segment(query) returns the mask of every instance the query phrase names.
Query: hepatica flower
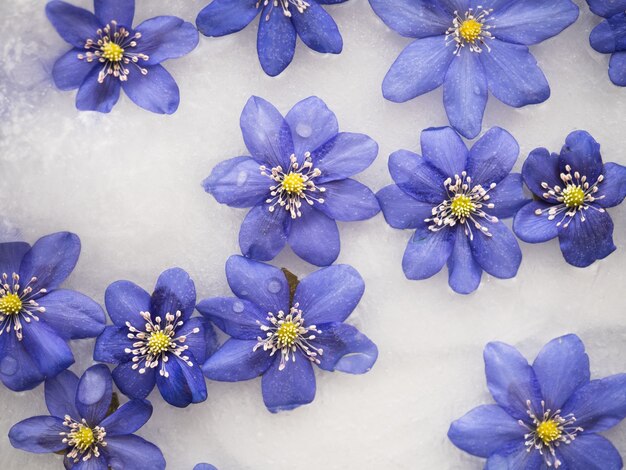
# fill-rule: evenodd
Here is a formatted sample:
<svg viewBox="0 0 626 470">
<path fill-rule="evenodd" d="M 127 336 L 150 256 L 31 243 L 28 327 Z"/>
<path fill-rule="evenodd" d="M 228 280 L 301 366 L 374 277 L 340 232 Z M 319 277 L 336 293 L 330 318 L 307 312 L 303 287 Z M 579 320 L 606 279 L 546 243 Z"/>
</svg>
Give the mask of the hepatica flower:
<svg viewBox="0 0 626 470">
<path fill-rule="evenodd" d="M 448 263 L 449 285 L 458 293 L 469 294 L 479 287 L 483 271 L 501 279 L 514 278 L 521 263 L 522 255 L 518 243 L 509 229 L 499 219 L 510 217 L 527 202 L 523 195 L 521 174 L 509 174 L 518 156 L 519 146 L 513 137 L 501 128 L 493 128 L 483 135 L 469 151 L 457 133 L 449 127 L 424 130 L 421 136 L 422 157 L 409 151 L 402 150 L 390 155 L 389 169 L 395 184 L 381 189 L 378 196 L 385 219 L 394 228 L 416 230 L 405 251 L 402 266 L 408 279 L 422 280 L 435 275 Z"/>
<path fill-rule="evenodd" d="M 590 43 L 593 48 L 600 53 L 611 54 L 609 66 L 609 77 L 614 84 L 620 86 L 626 86 L 626 0 L 587 0 L 591 11 L 605 19 L 593 29 L 590 36 Z"/>
<path fill-rule="evenodd" d="M 172 405 L 180 407 L 204 401 L 207 396 L 206 384 L 200 367 L 215 348 L 216 338 L 212 327 L 203 317 L 190 318 L 195 308 L 196 294 L 194 284 L 186 272 L 176 267 L 163 272 L 157 281 L 155 289 L 151 295 L 134 283 L 127 281 L 118 281 L 110 285 L 105 292 L 105 305 L 114 326 L 107 326 L 97 340 L 93 358 L 98 361 L 117 364 L 112 374 L 117 387 L 126 395 L 132 398 L 146 398 L 156 384 L 163 398 Z"/>
<path fill-rule="evenodd" d="M 375 195 L 364 185 L 350 178 L 368 167 L 377 156 L 378 146 L 373 140 L 363 134 L 339 133 L 336 117 L 319 98 L 311 97 L 296 104 L 285 118 L 268 102 L 258 97 L 252 97 L 245 106 L 241 118 L 242 133 L 251 157 L 238 157 L 219 163 L 203 183 L 205 190 L 214 196 L 218 202 L 239 208 L 252 207 L 242 225 L 239 234 L 240 247 L 245 256 L 264 261 L 273 259 L 288 243 L 296 254 L 308 262 L 320 266 L 331 265 L 339 255 L 340 243 L 336 221 L 353 221 L 369 219 L 378 213 L 379 207 Z"/>
<path fill-rule="evenodd" d="M 558 34 L 578 18 L 578 7 L 568 0 L 370 0 L 373 9 L 389 27 L 404 36 L 416 39 L 399 56 L 385 77 L 382 88 L 385 98 L 395 102 L 405 102 L 443 85 L 444 104 L 450 124 L 467 138 L 473 138 L 480 133 L 489 90 L 497 99 L 510 106 L 518 107 L 544 102 L 550 96 L 550 88 L 546 79 L 527 46 L 539 43 Z"/>
<path fill-rule="evenodd" d="M 112 402 L 112 387 L 111 374 L 105 365 L 96 365 L 86 370 L 80 379 L 70 371 L 64 371 L 55 378 L 47 379 L 45 385 L 45 400 L 51 416 L 37 416 L 22 421 L 12 427 L 9 433 L 11 444 L 16 448 L 35 453 L 63 453 L 65 468 L 76 470 L 117 470 L 164 469 L 166 464 L 161 452 L 156 446 L 133 434 L 147 422 L 152 414 L 152 405 L 146 400 L 131 400 L 113 412 L 109 413 Z"/>
<path fill-rule="evenodd" d="M 484 350 L 485 367 L 488 388 L 497 404 L 478 406 L 451 425 L 447 436 L 457 447 L 475 456 L 487 458 L 486 469 L 511 469 L 542 470 L 548 468 L 599 470 L 617 470 L 622 468 L 622 459 L 613 445 L 598 433 L 608 430 L 619 423 L 626 415 L 626 374 L 620 374 L 597 380 L 590 380 L 589 360 L 581 341 L 576 335 L 567 335 L 553 340 L 544 346 L 531 366 L 514 347 L 498 342 L 489 343 Z"/>
<path fill-rule="evenodd" d="M 62 90 L 78 89 L 75 106 L 80 110 L 88 110 L 109 113 L 118 100 L 121 88 L 136 105 L 153 112 L 163 114 L 173 114 L 178 107 L 180 98 L 177 84 L 161 63 L 168 59 L 184 56 L 194 49 L 198 42 L 198 32 L 192 24 L 172 16 L 160 16 L 145 21 L 136 27 L 132 28 L 135 6 L 135 0 L 94 0 L 95 14 L 61 1 L 53 0 L 46 5 L 46 15 L 61 37 L 70 44 L 73 48 L 56 61 L 52 73 L 56 86 Z"/>
<path fill-rule="evenodd" d="M 95 337 L 102 331 L 106 322 L 104 313 L 99 305 L 89 298 L 77 292 L 58 288 L 75 268 L 80 252 L 80 239 L 75 235 L 66 231 L 42 237 L 32 246 L 23 242 L 0 243 L 0 380 L 9 388 L 16 391 L 32 389 L 49 377 L 54 377 L 74 363 L 74 357 L 67 341 L 73 339 Z"/>
<path fill-rule="evenodd" d="M 280 74 L 292 61 L 295 51 L 297 35 L 310 48 L 318 52 L 338 54 L 342 51 L 343 43 L 341 35 L 334 20 L 321 5 L 342 3 L 347 0 L 213 0 L 198 15 L 196 22 L 199 31 L 207 36 L 219 37 L 240 31 L 244 28 L 260 13 L 260 18 L 257 41 L 258 56 L 262 67 L 266 74 L 273 76 Z"/>
<path fill-rule="evenodd" d="M 232 382 L 247 380 L 262 376 L 262 393 L 266 407 L 272 412 L 290 410 L 313 401 L 316 390 L 313 364 L 325 370 L 361 374 L 369 371 L 377 359 L 378 352 L 376 346 L 353 326 L 344 323 L 358 303 L 364 291 L 364 283 L 359 274 L 350 266 L 338 265 L 324 268 L 304 278 L 292 292 L 295 282 L 275 267 L 239 256 L 232 256 L 226 263 L 226 273 L 229 285 L 236 297 L 211 298 L 202 301 L 197 305 L 198 310 L 231 337 L 205 362 L 203 369 L 206 376 L 213 380 Z"/>
<path fill-rule="evenodd" d="M 578 267 L 587 267 L 597 260 L 605 258 L 616 249 L 612 237 L 614 225 L 606 209 L 620 204 L 626 195 L 626 167 L 613 163 L 603 164 L 599 144 L 586 131 L 575 131 L 568 136 L 560 154 L 552 154 L 544 148 L 534 149 L 524 164 L 522 172 L 524 181 L 537 199 L 521 209 L 515 217 L 514 230 L 519 238 L 529 243 L 540 243 L 558 237 L 564 258 L 568 263 Z"/>
</svg>

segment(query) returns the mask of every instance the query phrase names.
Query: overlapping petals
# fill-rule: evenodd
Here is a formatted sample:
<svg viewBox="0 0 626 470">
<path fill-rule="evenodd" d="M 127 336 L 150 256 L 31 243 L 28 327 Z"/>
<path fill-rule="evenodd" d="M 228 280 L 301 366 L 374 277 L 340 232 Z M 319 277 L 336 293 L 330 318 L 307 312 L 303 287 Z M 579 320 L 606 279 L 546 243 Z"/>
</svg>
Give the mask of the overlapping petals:
<svg viewBox="0 0 626 470">
<path fill-rule="evenodd" d="M 626 3 L 622 0 L 587 0 L 592 12 L 604 18 L 591 32 L 589 40 L 592 47 L 598 52 L 611 55 L 609 66 L 609 78 L 616 86 L 626 86 Z"/>
</svg>

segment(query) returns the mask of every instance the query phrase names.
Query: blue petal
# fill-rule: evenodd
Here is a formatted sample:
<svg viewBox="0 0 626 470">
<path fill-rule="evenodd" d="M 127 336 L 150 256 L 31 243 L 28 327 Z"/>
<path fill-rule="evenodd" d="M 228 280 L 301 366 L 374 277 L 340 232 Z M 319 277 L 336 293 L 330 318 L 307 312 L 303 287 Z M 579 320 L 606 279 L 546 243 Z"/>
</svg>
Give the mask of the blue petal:
<svg viewBox="0 0 626 470">
<path fill-rule="evenodd" d="M 391 67 L 383 82 L 382 88 L 384 97 L 390 101 L 399 102 L 404 102 L 435 89 L 442 85 L 448 68 L 455 57 L 453 53 L 453 48 L 447 47 L 444 36 L 436 36 L 416 40 L 404 49 Z"/>
<path fill-rule="evenodd" d="M 626 52 L 615 52 L 611 57 L 609 64 L 609 76 L 611 80 L 615 85 L 620 86 L 626 86 Z"/>
<path fill-rule="evenodd" d="M 259 164 L 250 157 L 236 157 L 224 161 L 215 166 L 210 175 L 204 180 L 202 184 L 206 192 L 212 195 L 219 203 L 226 204 L 231 207 L 244 208 L 262 204 L 269 194 L 269 189 L 275 182 L 269 178 L 261 174 Z"/>
<path fill-rule="evenodd" d="M 489 214 L 501 219 L 513 217 L 519 210 L 531 201 L 524 195 L 522 175 L 518 173 L 514 173 L 507 176 L 501 181 L 498 184 L 494 189 L 489 192 L 490 197 L 489 202 L 495 205 L 494 209 L 489 209 Z"/>
<path fill-rule="evenodd" d="M 94 10 L 96 16 L 102 25 L 108 24 L 115 20 L 119 25 L 125 26 L 128 28 L 132 27 L 135 9 L 135 0 L 94 0 Z"/>
<path fill-rule="evenodd" d="M 45 399 L 46 405 L 51 415 L 64 419 L 67 414 L 75 419 L 78 419 L 79 415 L 75 402 L 79 379 L 73 372 L 66 370 L 52 378 L 48 378 L 45 382 Z"/>
<path fill-rule="evenodd" d="M 100 424 L 106 431 L 107 437 L 111 436 L 132 434 L 141 428 L 150 418 L 154 409 L 148 400 L 133 399 L 123 405 L 110 415 L 105 418 Z"/>
<path fill-rule="evenodd" d="M 486 190 L 493 183 L 500 183 L 511 171 L 517 159 L 520 149 L 518 144 L 514 137 L 507 131 L 498 127 L 494 127 L 488 131 L 475 143 L 470 152 L 467 169 L 468 175 L 471 176 L 473 184 L 481 184 Z"/>
<path fill-rule="evenodd" d="M 78 59 L 78 55 L 84 52 L 84 49 L 74 48 L 66 53 L 57 60 L 53 66 L 52 75 L 56 86 L 61 90 L 71 90 L 79 88 L 87 76 L 96 66 L 96 63 Z"/>
<path fill-rule="evenodd" d="M 132 354 L 124 352 L 127 349 L 133 349 L 133 341 L 127 337 L 129 331 L 127 327 L 107 326 L 97 338 L 93 356 L 95 361 L 116 364 L 131 360 Z"/>
<path fill-rule="evenodd" d="M 424 203 L 417 200 L 403 191 L 396 185 L 389 185 L 380 190 L 377 194 L 380 206 L 386 221 L 390 226 L 400 229 L 416 229 L 425 225 L 424 220 L 432 216 L 433 205 L 429 203 Z"/>
<path fill-rule="evenodd" d="M 335 265 L 316 271 L 302 279 L 296 289 L 293 301 L 298 304 L 298 308 L 302 311 L 307 325 L 335 322 L 343 322 L 352 312 L 359 302 L 365 290 L 365 285 L 363 279 L 355 269 L 348 265 Z"/>
<path fill-rule="evenodd" d="M 41 373 L 24 346 L 23 341 L 19 341 L 14 333 L 6 334 L 0 335 L 0 379 L 5 386 L 14 391 L 19 391 L 30 390 L 42 382 L 45 378 Z"/>
<path fill-rule="evenodd" d="M 276 313 L 280 310 L 288 311 L 290 303 L 290 292 L 288 283 L 282 271 L 275 267 L 239 256 L 231 256 L 226 262 L 226 274 L 229 285 L 234 294 L 241 299 L 249 301 L 257 305 L 266 312 Z"/>
<path fill-rule="evenodd" d="M 186 336 L 186 340 L 184 344 L 188 347 L 188 351 L 192 353 L 196 362 L 201 365 L 217 348 L 217 340 L 215 332 L 212 326 L 207 319 L 200 317 L 193 317 L 187 321 L 175 331 L 177 336 Z"/>
<path fill-rule="evenodd" d="M 448 198 L 443 182 L 448 177 L 431 165 L 418 155 L 405 150 L 400 150 L 390 155 L 388 165 L 391 176 L 394 181 L 400 189 L 417 199 L 418 201 L 431 203 L 437 205 Z"/>
<path fill-rule="evenodd" d="M 500 40 L 508 42 L 529 45 L 536 44 L 556 35 L 575 22 L 578 17 L 579 11 L 578 7 L 569 0 L 555 0 L 547 2 L 543 0 L 519 0 L 510 2 L 510 6 L 499 11 L 495 14 L 491 23 L 497 31 L 497 36 Z"/>
<path fill-rule="evenodd" d="M 71 464 L 71 470 L 108 470 L 109 466 L 106 458 L 102 453 L 99 457 L 92 457 L 87 460 L 79 460 L 79 462 Z"/>
<path fill-rule="evenodd" d="M 546 101 L 550 95 L 550 88 L 544 75 L 526 46 L 509 43 L 495 39 L 488 42 L 491 51 L 479 55 L 487 77 L 489 89 L 494 96 L 507 105 L 517 107 L 540 103 Z"/>
<path fill-rule="evenodd" d="M 484 352 L 485 370 L 488 387 L 495 401 L 513 418 L 524 420 L 528 419 L 527 410 L 528 410 L 527 401 L 530 401 L 534 411 L 541 412 L 541 392 L 533 370 L 528 363 L 514 347 L 500 342 L 491 342 L 486 345 Z"/>
<path fill-rule="evenodd" d="M 626 167 L 615 163 L 606 163 L 603 172 L 604 178 L 602 182 L 599 186 L 599 191 L 596 196 L 597 204 L 605 208 L 613 207 L 621 204 L 626 196 Z"/>
<path fill-rule="evenodd" d="M 260 205 L 252 208 L 246 216 L 241 226 L 239 234 L 239 243 L 241 251 L 245 256 L 264 261 L 268 261 L 274 258 L 285 246 L 287 239 L 287 230 L 290 218 L 287 211 L 282 207 L 278 205 L 274 211 L 270 212 L 269 205 Z"/>
<path fill-rule="evenodd" d="M 218 469 L 214 466 L 206 463 L 200 463 L 196 465 L 195 465 L 193 469 L 194 470 L 216 470 Z"/>
<path fill-rule="evenodd" d="M 306 152 L 313 152 L 336 137 L 339 131 L 337 119 L 335 115 L 322 100 L 314 96 L 302 100 L 298 103 L 290 110 L 285 119 L 288 124 L 290 129 L 296 155 L 301 160 Z"/>
<path fill-rule="evenodd" d="M 10 280 L 13 273 L 19 274 L 19 270 L 23 257 L 31 249 L 30 245 L 24 242 L 8 242 L 6 243 L 0 243 L 0 275 L 7 274 L 7 279 Z"/>
<path fill-rule="evenodd" d="M 571 174 L 574 175 L 574 172 L 579 172 L 582 176 L 586 176 L 590 184 L 593 184 L 601 174 L 603 170 L 602 158 L 600 152 L 600 146 L 588 132 L 584 131 L 574 131 L 567 136 L 565 144 L 562 149 L 559 160 L 560 167 L 560 171 L 564 173 L 568 173 L 566 168 L 569 164 L 571 168 Z"/>
<path fill-rule="evenodd" d="M 12 446 L 18 449 L 34 453 L 47 453 L 58 452 L 66 449 L 67 444 L 63 442 L 63 437 L 59 434 L 67 431 L 67 429 L 63 424 L 63 420 L 57 417 L 47 416 L 36 416 L 24 420 L 14 425 L 10 430 L 8 436 Z"/>
<path fill-rule="evenodd" d="M 321 174 L 316 181 L 323 183 L 330 181 L 345 179 L 363 171 L 370 166 L 375 159 L 378 153 L 378 145 L 374 140 L 367 136 L 362 134 L 348 133 L 339 133 L 332 139 L 312 153 L 312 158 L 315 167 L 321 171 Z"/>
<path fill-rule="evenodd" d="M 165 60 L 182 57 L 195 49 L 199 41 L 199 35 L 194 25 L 174 16 L 161 16 L 149 19 L 143 22 L 134 29 L 142 35 L 137 42 L 137 46 L 133 52 L 146 54 L 150 58 L 146 61 L 140 61 L 140 64 L 151 65 L 159 64 Z"/>
<path fill-rule="evenodd" d="M 472 255 L 468 237 L 462 228 L 458 228 L 454 230 L 456 239 L 454 242 L 454 248 L 447 262 L 449 277 L 448 282 L 451 288 L 457 293 L 466 295 L 472 293 L 479 287 L 483 271 Z"/>
<path fill-rule="evenodd" d="M 36 364 L 38 369 L 44 376 L 51 377 L 55 376 L 67 368 L 74 363 L 74 358 L 71 350 L 64 339 L 63 339 L 51 328 L 41 321 L 33 321 L 24 325 L 22 341 L 26 350 Z"/>
<path fill-rule="evenodd" d="M 343 180 L 333 181 L 324 184 L 324 202 L 316 206 L 318 209 L 332 219 L 340 221 L 356 221 L 367 220 L 374 216 L 380 211 L 380 207 L 374 194 L 368 187 L 352 179 L 347 179 Z"/>
<path fill-rule="evenodd" d="M 151 297 L 150 307 L 150 311 L 153 316 L 160 316 L 163 320 L 168 312 L 174 315 L 180 311 L 182 321 L 187 321 L 195 309 L 196 295 L 195 284 L 186 271 L 180 268 L 172 268 L 163 272 L 159 277 L 156 284 L 155 289 Z"/>
<path fill-rule="evenodd" d="M 560 409 L 575 391 L 590 381 L 589 359 L 582 342 L 578 336 L 571 334 L 554 339 L 544 346 L 537 356 L 532 366 L 538 381 L 547 409 L 556 410 Z"/>
<path fill-rule="evenodd" d="M 257 5 L 257 0 L 214 0 L 199 12 L 196 22 L 199 31 L 204 35 L 217 37 L 226 35 L 237 32 L 243 29 L 257 16 L 259 9 Z"/>
<path fill-rule="evenodd" d="M 92 13 L 82 8 L 76 7 L 65 2 L 54 0 L 47 3 L 45 8 L 47 17 L 61 37 L 70 44 L 75 47 L 83 49 L 87 39 L 92 39 L 96 37 L 96 31 L 105 25 L 100 23 Z"/>
<path fill-rule="evenodd" d="M 586 434 L 606 431 L 621 422 L 626 416 L 626 374 L 618 374 L 598 380 L 593 380 L 575 392 L 563 407 L 562 416 L 572 413 L 576 418 L 576 425 L 582 427 Z"/>
<path fill-rule="evenodd" d="M 601 22 L 592 31 L 589 38 L 591 46 L 597 51 L 603 53 L 611 53 L 624 50 L 626 43 L 626 14 L 622 12 Z"/>
<path fill-rule="evenodd" d="M 623 466 L 622 458 L 617 450 L 609 440 L 597 434 L 591 434 L 583 433 L 567 445 L 562 445 L 558 447 L 558 452 L 565 464 L 566 470 L 621 470 Z"/>
<path fill-rule="evenodd" d="M 333 263 L 338 257 L 340 250 L 340 241 L 338 228 L 336 222 L 321 212 L 305 203 L 301 208 L 302 216 L 292 221 L 288 241 L 291 248 L 297 255 L 306 261 L 317 266 L 327 266 Z"/>
<path fill-rule="evenodd" d="M 111 374 L 107 366 L 100 364 L 88 368 L 79 380 L 76 396 L 76 405 L 81 417 L 85 419 L 92 427 L 99 424 L 106 416 L 112 400 L 112 379 Z"/>
<path fill-rule="evenodd" d="M 315 376 L 311 362 L 301 354 L 297 353 L 295 361 L 288 362 L 283 370 L 279 370 L 280 360 L 277 356 L 271 366 L 264 374 L 262 378 L 262 392 L 265 405 L 270 412 L 275 413 L 282 411 L 287 411 L 312 402 L 315 396 L 316 388 Z"/>
<path fill-rule="evenodd" d="M 558 236 L 558 228 L 557 224 L 559 219 L 549 220 L 547 213 L 545 211 L 541 216 L 535 213 L 537 210 L 546 211 L 552 206 L 543 202 L 537 201 L 533 201 L 520 209 L 516 214 L 513 225 L 513 229 L 516 236 L 527 243 L 541 243 L 552 239 Z"/>
<path fill-rule="evenodd" d="M 589 266 L 597 260 L 604 259 L 617 249 L 613 241 L 613 221 L 607 212 L 592 205 L 589 209 L 576 215 L 568 226 L 561 225 L 559 232 L 560 247 L 565 260 L 571 265 L 583 268 Z"/>
<path fill-rule="evenodd" d="M 147 397 L 153 389 L 156 383 L 156 375 L 157 373 L 155 368 L 146 368 L 143 374 L 139 372 L 139 368 L 133 369 L 134 364 L 131 360 L 120 364 L 112 371 L 112 376 L 115 383 L 122 393 L 130 398 L 143 399 Z"/>
<path fill-rule="evenodd" d="M 260 164 L 268 164 L 272 167 L 280 166 L 285 170 L 290 166 L 289 156 L 294 153 L 294 147 L 289 126 L 283 117 L 272 104 L 261 98 L 254 96 L 248 100 L 241 114 L 240 125 L 245 143 L 253 158 Z"/>
<path fill-rule="evenodd" d="M 268 2 L 261 15 L 257 39 L 257 51 L 261 65 L 266 74 L 270 76 L 277 76 L 290 64 L 294 56 L 297 36 L 295 28 L 291 20 L 275 7 L 272 2 Z"/>
<path fill-rule="evenodd" d="M 498 405 L 482 405 L 472 410 L 451 424 L 448 433 L 448 437 L 454 445 L 464 451 L 476 456 L 486 458 L 502 448 L 524 440 L 524 434 L 528 431 Z"/>
<path fill-rule="evenodd" d="M 509 228 L 500 221 L 493 223 L 484 221 L 483 226 L 488 228 L 492 236 L 487 236 L 476 229 L 473 237 L 470 241 L 470 245 L 474 258 L 484 271 L 495 277 L 502 279 L 507 279 L 512 278 L 516 275 L 522 260 L 522 254 L 518 243 L 515 237 Z"/>
<path fill-rule="evenodd" d="M 316 326 L 321 331 L 314 341 L 314 346 L 323 348 L 323 353 L 317 357 L 320 361 L 319 368 L 330 371 L 338 371 L 353 374 L 362 374 L 370 371 L 378 357 L 378 350 L 375 344 L 353 326 L 342 323 L 327 323 Z"/>
<path fill-rule="evenodd" d="M 403 36 L 415 38 L 423 38 L 431 36 L 444 35 L 451 23 L 451 16 L 445 11 L 435 2 L 428 0 L 370 0 L 370 4 L 375 13 L 382 19 L 385 24 Z"/>
<path fill-rule="evenodd" d="M 468 10 L 473 2 L 472 0 L 438 0 L 439 6 L 450 14 L 454 14 L 457 12 L 463 12 Z"/>
<path fill-rule="evenodd" d="M 483 470 L 546 470 L 545 462 L 543 455 L 536 450 L 528 452 L 528 448 L 524 444 L 525 440 L 523 438 L 519 440 L 517 445 L 513 444 L 502 448 L 490 456 Z"/>
<path fill-rule="evenodd" d="M 418 228 L 410 240 L 405 251 L 402 262 L 403 271 L 408 279 L 417 280 L 422 280 L 432 277 L 440 271 L 446 263 L 453 250 L 455 239 L 455 231 L 447 228 L 434 232 L 425 227 Z"/>
<path fill-rule="evenodd" d="M 169 376 L 161 375 L 160 373 L 156 375 L 156 383 L 159 390 L 165 401 L 174 406 L 183 408 L 192 403 L 198 403 L 206 400 L 207 396 L 207 392 L 205 380 L 199 365 L 195 361 L 193 357 L 189 357 L 193 363 L 192 367 L 174 355 L 170 354 L 167 362 L 162 363 L 165 370 Z"/>
<path fill-rule="evenodd" d="M 305 44 L 310 48 L 321 53 L 329 53 L 338 54 L 342 51 L 343 45 L 343 40 L 335 22 L 331 16 L 316 1 L 311 1 L 305 11 L 302 14 L 296 13 L 291 16 L 292 21 L 298 35 Z"/>
<path fill-rule="evenodd" d="M 559 159 L 558 155 L 552 154 L 545 148 L 537 148 L 530 153 L 523 166 L 522 175 L 525 183 L 535 196 L 545 199 L 542 195 L 547 191 L 541 184 L 546 183 L 551 189 L 557 185 L 561 186 L 563 183 L 560 178 Z"/>
<path fill-rule="evenodd" d="M 466 169 L 468 154 L 468 150 L 460 136 L 451 127 L 444 127 L 442 128 L 431 128 L 424 130 L 421 134 L 421 146 L 423 158 L 431 165 L 442 172 L 445 175 L 459 175 Z"/>
<path fill-rule="evenodd" d="M 127 96 L 137 105 L 149 111 L 159 114 L 173 114 L 178 108 L 180 100 L 179 89 L 174 79 L 165 68 L 158 64 L 146 66 L 147 74 L 145 75 L 137 70 L 133 70 L 127 76 L 127 80 L 122 82 L 122 87 Z"/>
<path fill-rule="evenodd" d="M 150 296 L 144 289 L 129 281 L 117 281 L 108 286 L 105 292 L 105 305 L 110 318 L 115 325 L 122 328 L 126 328 L 126 322 L 130 322 L 135 328 L 143 330 L 145 326 L 145 320 L 140 316 L 140 312 L 146 312 L 150 311 Z"/>
<path fill-rule="evenodd" d="M 212 322 L 223 331 L 230 336 L 239 339 L 252 340 L 257 338 L 261 331 L 257 322 L 258 321 L 265 323 L 265 318 L 268 314 L 262 310 L 254 303 L 236 298 L 217 297 L 203 300 L 197 305 L 198 311 Z"/>
<path fill-rule="evenodd" d="M 600 16 L 607 18 L 612 16 L 618 13 L 621 13 L 626 10 L 626 0 L 586 0 L 592 12 Z"/>
<path fill-rule="evenodd" d="M 37 300 L 40 305 L 46 309 L 45 314 L 41 315 L 41 320 L 48 325 L 61 337 L 65 339 L 78 339 L 95 337 L 102 332 L 106 323 L 106 318 L 101 306 L 88 297 L 75 291 L 61 289 L 53 291 Z"/>
<path fill-rule="evenodd" d="M 270 357 L 270 351 L 266 351 L 261 347 L 254 350 L 258 340 L 247 340 L 229 339 L 205 362 L 202 368 L 206 377 L 212 380 L 231 382 L 235 382 L 253 379 L 261 375 L 268 369 L 275 357 Z"/>
<path fill-rule="evenodd" d="M 100 67 L 94 67 L 84 80 L 80 87 L 76 97 L 76 106 L 78 110 L 85 111 L 94 111 L 104 113 L 109 113 L 117 102 L 119 98 L 121 87 L 119 79 L 112 76 L 107 76 L 102 84 L 98 80 L 100 71 Z M 139 71 L 134 71 L 134 75 L 138 75 Z"/>
<path fill-rule="evenodd" d="M 38 279 L 31 286 L 35 292 L 39 288 L 45 288 L 49 291 L 58 287 L 69 275 L 77 263 L 81 247 L 79 237 L 66 231 L 41 237 L 23 257 L 19 272 L 23 285 L 34 277 Z"/>
<path fill-rule="evenodd" d="M 477 54 L 464 49 L 451 64 L 445 76 L 444 87 L 444 104 L 450 124 L 463 136 L 469 138 L 474 138 L 480 133 L 484 113 L 488 98 L 487 79 L 482 65 Z"/>
<path fill-rule="evenodd" d="M 161 452 L 158 447 L 136 435 L 126 435 L 124 436 L 107 436 L 105 452 L 107 456 L 108 464 L 112 470 L 140 470 L 148 468 L 151 470 L 164 470 L 166 466 L 166 462 Z"/>
</svg>

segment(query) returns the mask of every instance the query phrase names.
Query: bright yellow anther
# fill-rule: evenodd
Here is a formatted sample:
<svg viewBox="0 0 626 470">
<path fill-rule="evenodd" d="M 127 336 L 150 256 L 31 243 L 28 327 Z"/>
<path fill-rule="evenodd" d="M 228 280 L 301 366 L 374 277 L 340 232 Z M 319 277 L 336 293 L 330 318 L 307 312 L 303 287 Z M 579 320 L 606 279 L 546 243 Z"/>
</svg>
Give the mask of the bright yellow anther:
<svg viewBox="0 0 626 470">
<path fill-rule="evenodd" d="M 287 193 L 292 194 L 301 194 L 305 187 L 303 176 L 299 173 L 290 173 L 285 176 L 282 182 L 282 187 Z"/>
<path fill-rule="evenodd" d="M 582 206 L 584 202 L 585 198 L 585 191 L 579 186 L 575 186 L 571 185 L 566 187 L 563 191 L 563 203 L 569 208 L 578 208 Z"/>
<path fill-rule="evenodd" d="M 278 329 L 276 333 L 280 347 L 291 347 L 295 342 L 298 336 L 298 327 L 292 322 L 288 321 L 283 323 Z"/>
<path fill-rule="evenodd" d="M 152 333 L 149 338 L 147 344 L 149 350 L 152 355 L 157 355 L 169 349 L 171 342 L 170 337 L 162 331 L 159 330 Z"/>
<path fill-rule="evenodd" d="M 9 293 L 0 298 L 0 313 L 4 315 L 15 315 L 20 313 L 22 309 L 22 302 L 20 298 L 17 294 L 13 293 Z"/>
<path fill-rule="evenodd" d="M 536 432 L 538 437 L 542 440 L 545 445 L 547 445 L 560 438 L 562 432 L 557 422 L 553 420 L 548 420 L 538 424 Z"/>
<path fill-rule="evenodd" d="M 475 209 L 475 205 L 472 201 L 470 197 L 462 194 L 456 196 L 453 200 L 451 204 L 451 211 L 456 217 L 461 218 L 468 218 Z"/>
<path fill-rule="evenodd" d="M 82 453 L 89 448 L 95 442 L 95 438 L 92 429 L 87 426 L 80 425 L 79 429 L 74 433 L 73 438 L 76 441 L 75 445 Z"/>
<path fill-rule="evenodd" d="M 103 58 L 109 61 L 118 62 L 122 60 L 124 52 L 123 48 L 117 44 L 107 40 L 101 48 Z"/>
<path fill-rule="evenodd" d="M 474 43 L 481 35 L 483 26 L 480 22 L 473 18 L 470 18 L 464 21 L 463 21 L 458 30 L 460 36 L 466 41 L 470 43 Z"/>
</svg>

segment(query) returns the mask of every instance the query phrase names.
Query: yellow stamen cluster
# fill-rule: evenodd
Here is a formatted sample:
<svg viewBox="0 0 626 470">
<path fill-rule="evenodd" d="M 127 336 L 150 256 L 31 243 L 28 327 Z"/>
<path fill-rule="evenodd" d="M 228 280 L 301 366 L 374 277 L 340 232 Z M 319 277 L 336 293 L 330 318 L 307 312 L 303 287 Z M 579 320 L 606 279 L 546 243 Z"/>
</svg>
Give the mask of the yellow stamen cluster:
<svg viewBox="0 0 626 470">
<path fill-rule="evenodd" d="M 455 216 L 459 218 L 464 219 L 468 218 L 475 209 L 476 208 L 470 197 L 464 194 L 460 194 L 455 197 L 451 204 L 451 211 Z"/>
<path fill-rule="evenodd" d="M 538 437 L 542 440 L 545 445 L 547 445 L 555 441 L 561 437 L 562 432 L 558 424 L 555 420 L 548 420 L 538 424 L 536 432 Z"/>
<path fill-rule="evenodd" d="M 282 187 L 287 193 L 292 194 L 301 194 L 305 188 L 305 184 L 303 176 L 299 173 L 292 172 L 285 176 L 282 182 Z"/>
<path fill-rule="evenodd" d="M 153 332 L 149 337 L 147 346 L 151 354 L 156 355 L 168 350 L 171 344 L 171 340 L 169 336 L 161 330 Z"/>
<path fill-rule="evenodd" d="M 4 315 L 16 315 L 20 313 L 22 309 L 23 304 L 20 298 L 17 294 L 13 293 L 9 293 L 0 298 L 0 313 Z"/>
<path fill-rule="evenodd" d="M 585 198 L 585 191 L 579 186 L 575 186 L 571 185 L 566 187 L 563 191 L 563 203 L 569 208 L 577 208 L 583 205 Z"/>
<path fill-rule="evenodd" d="M 468 20 L 463 21 L 458 30 L 460 36 L 466 41 L 470 43 L 474 43 L 481 36 L 483 26 L 480 22 L 473 18 L 466 19 Z"/>
<path fill-rule="evenodd" d="M 298 327 L 292 322 L 287 321 L 283 323 L 278 329 L 276 334 L 278 338 L 279 347 L 291 347 L 295 342 L 298 336 Z"/>
<path fill-rule="evenodd" d="M 78 430 L 76 430 L 73 436 L 75 443 L 74 445 L 82 452 L 84 452 L 91 447 L 91 445 L 95 443 L 95 439 L 93 431 L 89 426 L 80 425 Z"/>
<path fill-rule="evenodd" d="M 113 42 L 105 41 L 101 48 L 103 58 L 112 62 L 120 62 L 124 55 L 124 49 L 119 45 Z"/>
</svg>

